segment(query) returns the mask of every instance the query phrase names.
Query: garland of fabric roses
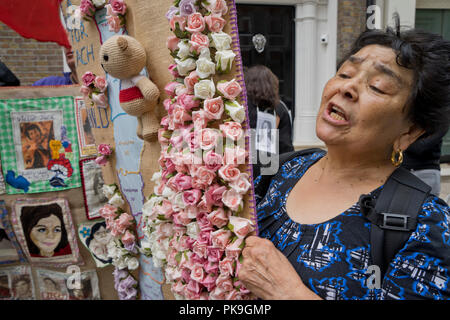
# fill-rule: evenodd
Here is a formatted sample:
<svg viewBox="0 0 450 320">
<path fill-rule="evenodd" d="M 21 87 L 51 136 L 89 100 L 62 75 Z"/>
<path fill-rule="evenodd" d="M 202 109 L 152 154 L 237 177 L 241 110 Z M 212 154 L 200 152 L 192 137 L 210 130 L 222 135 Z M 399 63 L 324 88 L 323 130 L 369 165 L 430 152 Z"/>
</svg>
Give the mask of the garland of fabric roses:
<svg viewBox="0 0 450 320">
<path fill-rule="evenodd" d="M 118 294 L 120 300 L 133 300 L 138 299 L 139 294 L 138 287 L 138 282 L 131 272 L 139 267 L 139 257 L 140 249 L 136 241 L 135 226 L 135 219 L 121 208 L 126 204 L 116 184 L 103 185 L 103 193 L 109 200 L 99 211 L 101 216 L 105 219 L 106 227 L 110 232 L 113 237 L 111 241 L 107 244 L 108 255 L 112 260 L 112 264 L 116 267 L 113 273 L 114 277 L 114 286 Z"/>
<path fill-rule="evenodd" d="M 225 0 L 196 1 L 192 0 L 176 0 L 166 15 L 174 35 L 167 38 L 167 46 L 175 61 L 168 69 L 175 79 L 164 87 L 169 97 L 163 102 L 168 114 L 162 119 L 158 137 L 161 145 L 160 171 L 154 174 L 152 179 L 156 184 L 154 192 L 144 204 L 143 215 L 147 218 L 146 241 L 141 241 L 142 253 L 152 257 L 156 267 L 164 267 L 166 279 L 176 299 L 249 299 L 254 297 L 237 278 L 241 260 L 241 254 L 245 238 L 253 229 L 252 221 L 238 216 L 243 208 L 243 198 L 251 186 L 248 174 L 240 171 L 238 164 L 248 163 L 248 154 L 244 146 L 238 144 L 246 139 L 242 125 L 245 118 L 245 109 L 237 100 L 243 90 L 236 80 L 214 82 L 213 75 L 229 73 L 236 55 L 231 48 L 232 36 L 222 31 L 227 22 L 223 17 L 229 12 Z M 216 153 L 216 147 L 223 147 L 224 154 Z"/>
</svg>

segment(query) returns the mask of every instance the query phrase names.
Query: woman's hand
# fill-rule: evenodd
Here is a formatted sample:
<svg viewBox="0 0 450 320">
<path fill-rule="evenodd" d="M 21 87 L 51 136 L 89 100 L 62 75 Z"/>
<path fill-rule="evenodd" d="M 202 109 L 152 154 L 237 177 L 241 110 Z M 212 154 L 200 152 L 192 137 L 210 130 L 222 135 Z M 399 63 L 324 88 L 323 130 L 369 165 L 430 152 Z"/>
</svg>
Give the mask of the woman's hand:
<svg viewBox="0 0 450 320">
<path fill-rule="evenodd" d="M 306 300 L 319 299 L 321 298 L 306 287 L 289 261 L 270 241 L 256 236 L 251 236 L 245 239 L 245 246 L 242 252 L 243 258 L 243 262 L 238 274 L 238 277 L 251 292 L 260 298 L 267 300 Z"/>
</svg>

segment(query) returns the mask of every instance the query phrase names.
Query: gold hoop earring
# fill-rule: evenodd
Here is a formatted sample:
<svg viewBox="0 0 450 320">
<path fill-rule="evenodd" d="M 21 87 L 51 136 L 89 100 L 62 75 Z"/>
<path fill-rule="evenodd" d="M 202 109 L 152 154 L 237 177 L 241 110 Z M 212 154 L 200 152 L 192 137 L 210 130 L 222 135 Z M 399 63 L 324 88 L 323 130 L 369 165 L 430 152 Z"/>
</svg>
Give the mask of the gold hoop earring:
<svg viewBox="0 0 450 320">
<path fill-rule="evenodd" d="M 393 150 L 392 152 L 391 159 L 392 164 L 396 167 L 398 167 L 402 164 L 403 160 L 403 153 L 401 149 L 396 150 L 398 151 Z"/>
</svg>

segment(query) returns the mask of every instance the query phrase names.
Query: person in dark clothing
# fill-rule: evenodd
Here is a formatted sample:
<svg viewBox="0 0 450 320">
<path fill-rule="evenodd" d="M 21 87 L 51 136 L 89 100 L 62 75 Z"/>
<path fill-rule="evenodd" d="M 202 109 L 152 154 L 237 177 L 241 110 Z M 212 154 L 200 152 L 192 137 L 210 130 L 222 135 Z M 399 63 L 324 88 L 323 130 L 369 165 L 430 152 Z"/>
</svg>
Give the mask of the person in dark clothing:
<svg viewBox="0 0 450 320">
<path fill-rule="evenodd" d="M 418 140 L 407 149 L 404 154 L 402 166 L 409 170 L 414 174 L 420 178 L 426 183 L 432 187 L 432 193 L 439 196 L 440 192 L 440 164 L 441 150 L 443 139 L 448 130 L 448 127 L 444 127 L 435 133 L 427 137 Z"/>
<path fill-rule="evenodd" d="M 292 143 L 292 125 L 288 109 L 286 107 L 279 98 L 279 80 L 270 69 L 262 65 L 256 65 L 245 69 L 244 74 L 248 99 L 247 104 L 248 104 L 249 122 L 251 129 L 256 129 L 258 121 L 258 111 L 273 114 L 276 118 L 276 127 L 278 130 L 278 153 L 280 154 L 294 150 Z M 257 153 L 257 162 L 253 164 L 253 177 L 255 178 L 261 173 L 261 163 L 257 149 L 253 148 Z"/>
<path fill-rule="evenodd" d="M 1 61 L 0 62 L 0 86 L 20 86 L 20 81 L 8 67 Z"/>
</svg>

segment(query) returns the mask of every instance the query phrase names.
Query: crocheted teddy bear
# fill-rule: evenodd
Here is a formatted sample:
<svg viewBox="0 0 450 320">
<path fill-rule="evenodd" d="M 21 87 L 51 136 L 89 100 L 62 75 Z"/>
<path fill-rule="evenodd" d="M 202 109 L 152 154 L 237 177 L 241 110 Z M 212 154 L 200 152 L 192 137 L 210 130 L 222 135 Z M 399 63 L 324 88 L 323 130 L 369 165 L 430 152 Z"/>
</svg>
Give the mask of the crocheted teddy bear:
<svg viewBox="0 0 450 320">
<path fill-rule="evenodd" d="M 112 76 L 121 80 L 121 89 L 119 95 L 119 101 L 121 106 L 126 113 L 138 118 L 137 136 L 147 141 L 156 141 L 158 136 L 159 122 L 156 115 L 156 108 L 160 94 L 159 90 L 155 84 L 148 78 L 140 74 L 146 63 L 146 53 L 144 48 L 134 37 L 123 35 L 111 37 L 101 45 L 100 52 L 101 64 L 104 70 Z"/>
</svg>

